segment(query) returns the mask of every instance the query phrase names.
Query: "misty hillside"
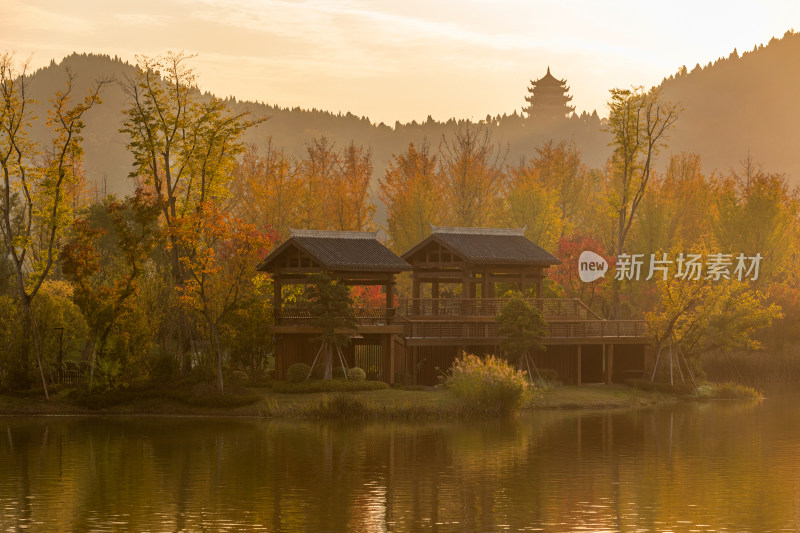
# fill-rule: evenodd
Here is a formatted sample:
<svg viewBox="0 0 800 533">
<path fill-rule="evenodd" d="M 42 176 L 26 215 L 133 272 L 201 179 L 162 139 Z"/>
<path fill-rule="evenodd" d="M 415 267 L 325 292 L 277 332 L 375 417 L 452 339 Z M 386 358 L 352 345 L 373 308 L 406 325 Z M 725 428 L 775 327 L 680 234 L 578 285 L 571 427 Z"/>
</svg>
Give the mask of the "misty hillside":
<svg viewBox="0 0 800 533">
<path fill-rule="evenodd" d="M 255 117 L 270 116 L 268 121 L 248 131 L 244 139 L 248 143 L 263 147 L 271 136 L 273 145 L 296 157 L 304 157 L 306 144 L 313 138 L 324 135 L 340 147 L 352 141 L 372 150 L 375 181 L 381 177 L 393 154 L 404 152 L 410 141 L 419 144 L 427 140 L 435 150 L 443 135 L 453 127 L 455 120 L 440 122 L 430 119 L 426 122 L 388 125 L 372 123 L 368 118 L 348 114 L 333 114 L 327 111 L 282 108 L 261 103 L 230 100 L 227 104 L 235 111 L 247 110 Z M 131 168 L 131 160 L 126 149 L 127 138 L 119 132 L 124 120 L 123 110 L 126 105 L 126 96 L 119 83 L 110 83 L 103 91 L 103 104 L 94 108 L 86 115 L 85 144 L 85 165 L 88 181 L 97 183 L 101 193 L 105 182 L 107 193 L 127 193 L 132 189 L 127 176 Z M 551 138 L 574 140 L 582 151 L 585 163 L 598 167 L 608 156 L 608 135 L 601 131 L 599 116 L 595 115 L 576 116 L 553 129 L 531 124 L 517 114 L 485 118 L 496 141 L 508 147 L 507 162 L 515 164 L 523 157 L 531 157 L 536 147 Z M 75 94 L 81 96 L 97 79 L 113 79 L 120 83 L 134 76 L 135 67 L 116 58 L 92 54 L 71 54 L 59 64 L 54 63 L 31 74 L 29 81 L 30 94 L 38 101 L 35 113 L 41 118 L 46 116 L 48 100 L 56 90 L 64 89 L 67 78 L 65 69 L 69 69 L 75 77 Z M 35 125 L 33 137 L 41 142 L 47 135 L 43 120 L 38 120 Z M 520 89 L 520 104 L 524 103 L 524 88 Z"/>
<path fill-rule="evenodd" d="M 661 83 L 664 97 L 680 104 L 684 108 L 669 142 L 671 151 L 692 151 L 700 154 L 707 172 L 715 169 L 726 172 L 750 155 L 768 171 L 786 173 L 796 185 L 800 180 L 800 158 L 797 151 L 800 146 L 800 99 L 797 94 L 800 83 L 800 33 L 787 32 L 782 39 L 773 38 L 770 42 L 740 55 L 734 50 L 730 55 L 704 67 L 697 65 L 688 74 L 685 68 Z"/>
<path fill-rule="evenodd" d="M 800 34 L 790 33 L 741 56 L 737 53 L 702 68 L 698 65 L 689 73 L 685 68 L 662 83 L 665 98 L 680 104 L 684 110 L 669 141 L 669 151 L 692 151 L 701 154 L 706 171 L 726 171 L 750 154 L 768 170 L 787 173 L 795 183 L 800 177 L 800 159 L 794 154 L 800 138 L 797 127 L 800 117 L 800 101 L 796 96 L 796 88 L 800 82 Z M 274 145 L 297 157 L 304 156 L 306 142 L 323 134 L 340 146 L 352 142 L 372 149 L 375 181 L 381 177 L 392 155 L 404 151 L 410 142 L 419 143 L 426 139 L 434 149 L 455 121 L 440 122 L 430 119 L 421 123 L 374 124 L 366 117 L 312 110 L 282 108 L 261 103 L 228 100 L 233 110 L 249 110 L 255 116 L 270 116 L 270 120 L 246 133 L 246 142 L 263 146 L 271 136 Z M 126 193 L 132 189 L 128 176 L 131 161 L 126 149 L 127 138 L 118 131 L 122 124 L 126 97 L 120 86 L 112 82 L 103 93 L 104 103 L 87 114 L 85 137 L 85 167 L 89 181 L 97 183 L 99 192 Z M 535 155 L 535 149 L 548 139 L 575 141 L 586 165 L 600 167 L 609 155 L 608 137 L 597 114 L 576 116 L 554 128 L 535 124 L 515 113 L 508 115 L 485 118 L 496 140 L 508 146 L 507 162 L 512 164 Z M 65 68 L 69 68 L 76 77 L 75 95 L 82 95 L 94 80 L 111 78 L 121 81 L 134 75 L 135 67 L 114 57 L 90 54 L 73 54 L 58 64 L 54 62 L 30 75 L 29 86 L 32 96 L 39 101 L 37 115 L 45 117 L 47 101 L 55 90 L 63 89 L 66 79 Z M 42 120 L 38 120 L 34 133 L 34 139 L 41 140 L 47 135 Z M 520 87 L 520 106 L 524 103 L 525 87 Z"/>
</svg>

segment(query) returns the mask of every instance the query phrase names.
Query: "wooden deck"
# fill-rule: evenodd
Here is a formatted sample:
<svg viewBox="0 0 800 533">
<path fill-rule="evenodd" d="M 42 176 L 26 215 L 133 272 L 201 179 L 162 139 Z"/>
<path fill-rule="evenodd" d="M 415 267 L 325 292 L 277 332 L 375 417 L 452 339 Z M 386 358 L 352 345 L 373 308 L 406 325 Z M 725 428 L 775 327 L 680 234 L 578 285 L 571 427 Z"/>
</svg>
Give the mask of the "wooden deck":
<svg viewBox="0 0 800 533">
<path fill-rule="evenodd" d="M 391 324 L 396 313 L 396 308 L 370 308 L 361 307 L 353 309 L 358 326 L 382 326 Z M 313 320 L 313 316 L 309 307 L 289 307 L 274 311 L 275 318 L 274 323 L 277 326 L 310 326 Z"/>
<path fill-rule="evenodd" d="M 398 315 L 411 318 L 424 317 L 496 317 L 508 300 L 503 298 L 419 298 L 417 299 L 400 299 L 397 311 Z M 528 304 L 539 309 L 546 319 L 554 317 L 567 317 L 586 320 L 602 319 L 580 299 L 554 298 L 531 298 L 525 300 Z"/>
<path fill-rule="evenodd" d="M 404 336 L 408 345 L 443 345 L 457 343 L 472 345 L 495 345 L 501 343 L 502 339 L 498 332 L 499 325 L 493 321 L 477 321 L 473 319 L 449 320 L 414 320 L 401 317 Z M 609 342 L 620 343 L 647 343 L 649 339 L 645 321 L 637 320 L 549 320 L 550 334 L 542 339 L 544 344 L 593 344 Z"/>
<path fill-rule="evenodd" d="M 433 345 L 462 344 L 487 345 L 500 344 L 501 338 L 495 318 L 508 300 L 499 298 L 483 299 L 477 298 L 423 299 L 401 299 L 397 308 L 354 308 L 356 322 L 360 331 L 382 331 L 384 327 L 401 334 L 409 345 Z M 650 341 L 645 320 L 603 320 L 579 299 L 533 298 L 526 301 L 541 310 L 549 325 L 550 334 L 543 340 L 545 344 L 590 343 L 614 342 L 619 343 L 641 343 Z M 288 333 L 292 331 L 298 333 L 310 331 L 313 316 L 308 307 L 291 307 L 278 310 L 275 314 L 275 322 L 271 332 Z"/>
</svg>

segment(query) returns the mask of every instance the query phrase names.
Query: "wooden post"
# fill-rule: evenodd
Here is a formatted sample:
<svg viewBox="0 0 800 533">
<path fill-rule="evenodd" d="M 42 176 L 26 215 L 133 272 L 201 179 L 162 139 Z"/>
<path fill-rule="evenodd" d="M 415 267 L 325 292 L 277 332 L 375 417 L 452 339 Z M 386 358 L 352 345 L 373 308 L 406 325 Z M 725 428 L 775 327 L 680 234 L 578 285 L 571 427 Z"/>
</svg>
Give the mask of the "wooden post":
<svg viewBox="0 0 800 533">
<path fill-rule="evenodd" d="M 613 375 L 613 351 L 614 345 L 612 344 L 608 344 L 605 356 L 606 358 L 606 384 L 611 384 Z"/>
<path fill-rule="evenodd" d="M 393 363 L 392 343 L 391 334 L 381 334 L 381 380 L 387 383 L 391 383 L 393 379 L 392 373 Z"/>
<path fill-rule="evenodd" d="M 389 280 L 385 286 L 386 300 L 386 308 L 389 309 L 394 307 L 394 287 L 395 283 L 394 280 Z"/>
<path fill-rule="evenodd" d="M 578 343 L 576 352 L 577 370 L 577 386 L 582 386 L 582 346 Z"/>
<path fill-rule="evenodd" d="M 273 307 L 274 313 L 273 322 L 277 324 L 277 320 L 280 310 L 282 306 L 282 287 L 281 280 L 277 277 L 273 277 Z"/>
<path fill-rule="evenodd" d="M 390 352 L 390 367 L 389 384 L 393 385 L 395 381 L 395 337 L 392 333 L 390 336 L 389 334 Z"/>
<path fill-rule="evenodd" d="M 434 280 L 431 284 L 431 295 L 433 300 L 432 303 L 432 312 L 435 317 L 439 314 L 439 304 L 438 300 L 440 296 L 440 289 L 438 280 Z"/>
<path fill-rule="evenodd" d="M 418 360 L 419 356 L 418 352 L 419 348 L 415 346 L 411 347 L 407 347 L 406 349 L 410 349 L 412 353 L 412 384 L 418 384 Z"/>
<path fill-rule="evenodd" d="M 419 278 L 419 273 L 416 271 L 413 272 L 412 287 L 412 295 L 413 303 L 410 310 L 411 314 L 419 314 L 420 283 Z"/>
</svg>

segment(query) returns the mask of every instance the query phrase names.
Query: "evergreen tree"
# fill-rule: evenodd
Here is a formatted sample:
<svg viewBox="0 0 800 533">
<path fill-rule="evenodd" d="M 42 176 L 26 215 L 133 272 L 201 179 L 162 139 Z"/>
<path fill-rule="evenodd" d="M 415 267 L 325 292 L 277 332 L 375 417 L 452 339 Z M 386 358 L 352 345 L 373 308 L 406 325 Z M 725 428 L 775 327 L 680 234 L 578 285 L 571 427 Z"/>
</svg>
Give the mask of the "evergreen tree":
<svg viewBox="0 0 800 533">
<path fill-rule="evenodd" d="M 519 294 L 515 294 L 504 306 L 496 318 L 499 325 L 499 335 L 505 338 L 501 343 L 502 350 L 512 359 L 517 359 L 518 368 L 522 369 L 527 366 L 530 375 L 530 355 L 532 351 L 545 351 L 546 347 L 540 342 L 542 337 L 548 335 L 548 325 L 539 309 L 529 304 Z"/>
<path fill-rule="evenodd" d="M 340 352 L 341 348 L 347 346 L 356 330 L 356 321 L 353 309 L 353 301 L 347 286 L 339 282 L 332 280 L 327 274 L 312 274 L 307 277 L 309 284 L 307 295 L 311 303 L 312 325 L 322 330 L 321 334 L 311 339 L 312 342 L 321 342 L 326 354 L 324 379 L 329 381 L 332 377 L 334 350 Z"/>
</svg>

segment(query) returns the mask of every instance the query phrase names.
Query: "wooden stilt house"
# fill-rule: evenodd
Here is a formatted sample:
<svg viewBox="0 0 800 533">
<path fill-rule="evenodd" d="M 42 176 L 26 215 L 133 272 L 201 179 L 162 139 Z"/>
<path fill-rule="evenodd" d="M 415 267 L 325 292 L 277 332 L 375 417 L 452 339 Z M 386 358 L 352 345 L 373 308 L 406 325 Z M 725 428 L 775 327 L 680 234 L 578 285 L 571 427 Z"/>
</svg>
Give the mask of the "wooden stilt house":
<svg viewBox="0 0 800 533">
<path fill-rule="evenodd" d="M 321 332 L 311 325 L 313 318 L 307 306 L 287 303 L 284 298 L 287 286 L 306 284 L 309 274 L 324 273 L 346 285 L 381 285 L 385 296 L 384 305 L 379 307 L 358 307 L 354 309 L 358 327 L 350 346 L 343 351 L 349 367 L 358 366 L 366 371 L 370 379 L 378 379 L 391 383 L 393 379 L 393 347 L 402 332 L 402 326 L 393 323 L 395 277 L 399 272 L 411 270 L 411 266 L 377 241 L 375 232 L 361 232 L 292 230 L 290 237 L 271 253 L 258 265 L 257 269 L 271 274 L 273 285 L 273 325 L 267 329 L 274 339 L 276 358 L 276 377 L 283 380 L 288 366 L 297 362 L 311 364 L 320 346 L 309 341 Z"/>
<path fill-rule="evenodd" d="M 283 288 L 290 284 L 303 284 L 310 273 L 324 272 L 349 285 L 383 285 L 386 304 L 378 308 L 355 308 L 358 330 L 345 354 L 348 364 L 362 367 L 371 378 L 389 382 L 436 384 L 462 352 L 499 353 L 501 340 L 495 318 L 507 300 L 502 296 L 512 289 L 531 292 L 529 303 L 539 308 L 549 324 L 550 334 L 542 340 L 548 350 L 533 357 L 538 369 L 552 369 L 563 381 L 575 384 L 620 381 L 643 374 L 646 347 L 652 343 L 642 320 L 604 320 L 578 299 L 542 297 L 546 269 L 561 262 L 525 237 L 522 229 L 432 227 L 432 234 L 399 258 L 377 241 L 373 233 L 307 231 L 293 230 L 291 237 L 268 256 L 257 268 L 272 274 L 275 290 L 274 323 L 269 329 L 275 340 L 277 378 L 282 380 L 289 365 L 298 362 L 311 363 L 318 348 L 308 340 L 318 334 L 311 325 L 312 318 L 307 309 L 284 303 Z M 394 296 L 395 275 L 412 269 L 412 298 L 397 300 Z"/>
<path fill-rule="evenodd" d="M 524 229 L 470 228 L 434 227 L 431 235 L 401 256 L 413 267 L 413 298 L 400 301 L 396 320 L 404 326 L 402 353 L 395 365 L 416 383 L 434 384 L 462 351 L 481 354 L 501 352 L 496 317 L 506 300 L 502 295 L 511 288 L 534 293 L 527 301 L 541 310 L 550 327 L 550 335 L 542 340 L 548 351 L 534 355 L 537 368 L 554 370 L 561 380 L 575 384 L 618 381 L 641 375 L 644 369 L 645 347 L 651 343 L 643 321 L 611 321 L 602 319 L 579 299 L 542 298 L 542 286 L 546 270 L 560 261 L 524 236 Z"/>
</svg>

